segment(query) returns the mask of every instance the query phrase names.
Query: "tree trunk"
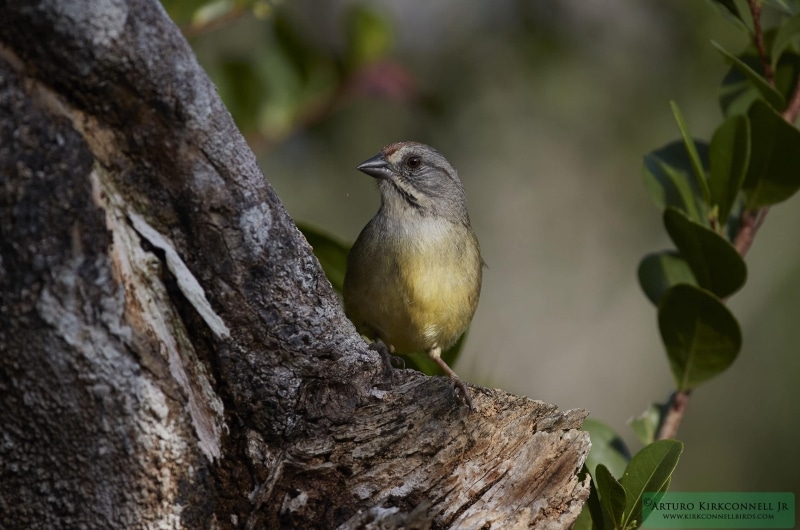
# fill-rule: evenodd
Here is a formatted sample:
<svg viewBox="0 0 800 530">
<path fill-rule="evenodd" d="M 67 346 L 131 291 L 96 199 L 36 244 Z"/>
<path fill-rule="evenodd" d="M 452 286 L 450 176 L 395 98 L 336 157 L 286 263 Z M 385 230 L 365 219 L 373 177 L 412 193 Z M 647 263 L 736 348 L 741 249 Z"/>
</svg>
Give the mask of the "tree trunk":
<svg viewBox="0 0 800 530">
<path fill-rule="evenodd" d="M 286 213 L 181 34 L 153 0 L 0 0 L 0 433 L 0 526 L 7 528 L 565 528 L 572 524 L 589 492 L 577 475 L 589 448 L 588 436 L 579 430 L 585 411 L 559 412 L 554 406 L 493 390 L 472 388 L 476 413 L 461 405 L 448 381 L 402 370 L 386 381 L 380 358 L 368 349 L 348 321 L 310 249 Z"/>
</svg>

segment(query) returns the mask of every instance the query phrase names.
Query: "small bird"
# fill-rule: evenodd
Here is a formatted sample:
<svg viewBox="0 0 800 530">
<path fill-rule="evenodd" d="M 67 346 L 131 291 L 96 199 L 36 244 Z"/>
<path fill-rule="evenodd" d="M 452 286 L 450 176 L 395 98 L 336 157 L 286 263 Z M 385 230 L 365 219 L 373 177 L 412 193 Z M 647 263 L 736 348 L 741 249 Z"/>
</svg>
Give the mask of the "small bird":
<svg viewBox="0 0 800 530">
<path fill-rule="evenodd" d="M 381 196 L 381 207 L 361 232 L 349 253 L 343 292 L 346 313 L 360 332 L 375 342 L 379 349 L 382 342 L 384 357 L 388 358 L 387 346 L 391 353 L 406 354 L 424 351 L 450 377 L 462 393 L 469 408 L 473 408 L 467 387 L 441 357 L 441 353 L 455 343 L 468 327 L 476 310 L 481 288 L 483 263 L 477 238 L 470 223 L 465 192 L 455 170 L 442 155 L 430 146 L 414 142 L 398 142 L 384 147 L 379 154 L 359 165 L 357 169 L 376 179 Z"/>
</svg>

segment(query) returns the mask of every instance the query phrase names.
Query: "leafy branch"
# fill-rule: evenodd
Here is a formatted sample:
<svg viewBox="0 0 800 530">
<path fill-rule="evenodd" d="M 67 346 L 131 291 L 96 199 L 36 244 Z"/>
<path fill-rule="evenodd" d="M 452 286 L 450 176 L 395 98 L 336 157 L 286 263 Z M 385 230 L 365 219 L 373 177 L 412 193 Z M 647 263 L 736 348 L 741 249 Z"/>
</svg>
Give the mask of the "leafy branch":
<svg viewBox="0 0 800 530">
<path fill-rule="evenodd" d="M 761 70 L 760 75 L 749 67 L 747 54 L 738 57 L 717 46 L 721 53 L 733 62 L 733 68 L 750 81 L 754 90 L 763 98 L 753 102 L 745 115 L 739 115 L 737 107 L 723 108 L 729 118 L 717 129 L 710 146 L 709 172 L 696 172 L 697 180 L 702 183 L 708 178 L 711 185 L 723 190 L 715 195 L 716 201 L 702 201 L 709 212 L 709 224 L 717 229 L 726 222 L 732 229 L 731 244 L 742 259 L 747 254 L 772 205 L 791 196 L 800 185 L 791 168 L 795 165 L 791 145 L 798 142 L 798 132 L 792 125 L 800 111 L 800 77 L 793 71 L 796 80 L 789 98 L 776 89 L 776 80 L 761 23 L 762 6 L 760 1 L 748 0 L 753 29 L 750 36 Z M 656 439 L 674 438 L 688 406 L 692 388 L 679 385 L 662 420 Z M 725 357 L 718 352 L 715 357 L 720 372 L 729 366 L 739 352 L 741 340 L 736 324 L 710 343 L 715 348 L 725 339 L 733 339 Z M 788 60 L 794 61 L 796 54 L 789 46 L 789 31 L 796 35 L 794 24 L 788 24 L 771 37 L 775 51 Z M 688 131 L 682 119 L 677 119 L 690 158 L 695 169 L 700 162 L 693 142 L 688 140 Z M 661 332 L 676 374 L 675 355 L 670 353 L 665 335 L 675 330 L 669 318 L 665 317 Z M 671 237 L 687 260 L 697 260 L 698 253 L 680 246 L 671 232 Z M 720 267 L 743 267 L 742 261 L 728 257 L 719 263 Z M 717 242 L 712 239 L 698 249 L 709 251 Z M 740 16 L 738 10 L 730 11 L 730 2 L 720 2 L 733 16 Z M 729 273 L 718 268 L 715 277 L 723 280 Z M 776 196 L 770 196 L 770 188 L 781 187 Z M 702 262 L 689 267 L 694 271 L 703 268 Z M 664 311 L 660 306 L 658 319 L 661 324 Z M 730 293 L 719 295 L 721 305 Z M 729 206 L 738 206 L 729 218 Z M 776 64 L 782 64 L 779 56 L 773 58 Z M 698 315 L 697 323 L 703 322 L 704 316 Z M 780 139 L 783 149 L 775 150 Z M 754 138 L 769 134 L 772 138 Z M 787 126 L 778 123 L 778 119 L 784 120 Z M 724 256 L 724 250 L 713 255 Z"/>
<path fill-rule="evenodd" d="M 747 0 L 750 28 L 734 0 L 710 0 L 721 12 L 748 36 L 748 47 L 736 55 L 715 42 L 711 43 L 732 66 L 722 82 L 719 101 L 724 118 L 709 141 L 694 139 L 676 102 L 671 104 L 681 138 L 646 155 L 644 163 L 644 184 L 651 198 L 662 211 L 664 226 L 676 249 L 649 254 L 641 260 L 638 270 L 639 283 L 648 299 L 657 307 L 659 330 L 677 389 L 667 404 L 652 404 L 644 414 L 631 421 L 631 427 L 646 447 L 631 458 L 618 436 L 597 421 L 586 425 L 592 436 L 593 448 L 587 463 L 587 472 L 593 472 L 594 485 L 588 505 L 575 528 L 628 529 L 641 525 L 641 511 L 633 513 L 627 477 L 638 472 L 667 473 L 666 480 L 647 486 L 650 493 L 665 492 L 683 446 L 675 440 L 694 388 L 722 374 L 738 358 L 742 345 L 741 327 L 725 302 L 744 286 L 748 275 L 744 259 L 773 205 L 792 197 L 800 188 L 800 131 L 793 125 L 800 113 L 800 14 L 794 4 L 772 0 Z M 776 10 L 782 23 L 765 31 L 761 23 L 764 6 Z M 659 447 L 662 457 L 658 464 L 644 465 L 640 455 L 650 452 Z"/>
</svg>

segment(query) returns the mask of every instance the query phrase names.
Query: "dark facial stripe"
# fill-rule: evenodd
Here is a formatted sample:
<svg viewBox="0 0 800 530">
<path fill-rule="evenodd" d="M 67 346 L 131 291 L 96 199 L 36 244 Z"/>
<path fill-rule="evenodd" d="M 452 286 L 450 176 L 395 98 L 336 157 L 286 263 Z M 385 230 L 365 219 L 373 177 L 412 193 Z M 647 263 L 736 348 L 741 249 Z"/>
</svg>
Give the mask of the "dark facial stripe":
<svg viewBox="0 0 800 530">
<path fill-rule="evenodd" d="M 418 201 L 416 197 L 404 189 L 400 186 L 393 180 L 388 180 L 394 188 L 408 204 L 418 210 L 422 208 Z"/>
</svg>

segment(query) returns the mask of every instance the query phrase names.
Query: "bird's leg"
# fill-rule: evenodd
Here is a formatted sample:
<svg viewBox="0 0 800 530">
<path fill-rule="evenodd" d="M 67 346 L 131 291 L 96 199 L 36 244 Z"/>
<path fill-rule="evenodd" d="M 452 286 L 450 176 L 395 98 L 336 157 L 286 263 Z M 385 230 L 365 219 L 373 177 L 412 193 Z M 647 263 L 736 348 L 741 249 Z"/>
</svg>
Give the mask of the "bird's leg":
<svg viewBox="0 0 800 530">
<path fill-rule="evenodd" d="M 382 340 L 378 339 L 369 345 L 370 349 L 379 353 L 384 363 L 384 370 L 387 376 L 393 378 L 394 362 L 399 362 L 401 368 L 406 367 L 403 359 L 393 354 L 394 350 L 394 346 L 387 346 Z"/>
<path fill-rule="evenodd" d="M 450 378 L 453 384 L 463 395 L 465 401 L 471 411 L 474 411 L 474 409 L 467 386 L 447 364 L 441 357 L 441 347 L 437 346 L 428 351 L 428 355 Z"/>
</svg>

